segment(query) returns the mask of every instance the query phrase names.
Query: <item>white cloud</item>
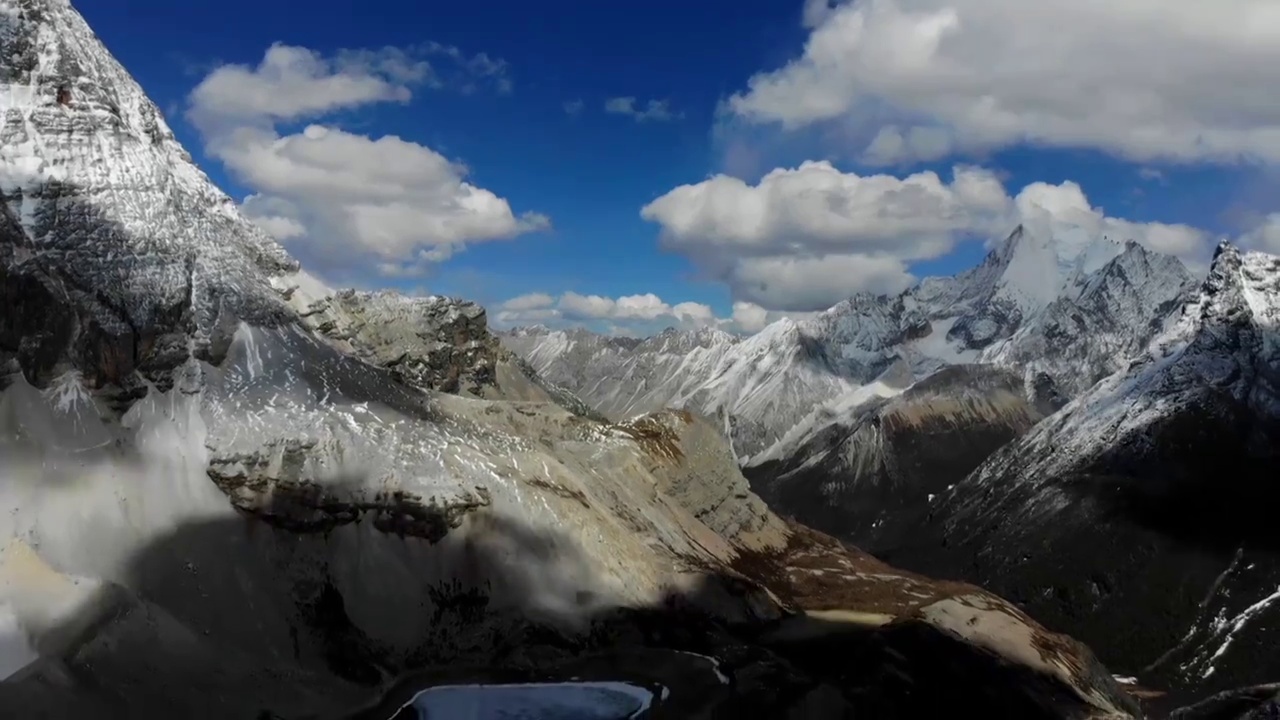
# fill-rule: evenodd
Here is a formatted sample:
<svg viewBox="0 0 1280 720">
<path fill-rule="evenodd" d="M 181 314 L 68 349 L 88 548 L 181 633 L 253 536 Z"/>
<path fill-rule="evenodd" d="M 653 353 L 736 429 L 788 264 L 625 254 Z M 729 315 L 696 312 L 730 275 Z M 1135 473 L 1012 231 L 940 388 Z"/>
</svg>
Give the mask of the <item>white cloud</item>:
<svg viewBox="0 0 1280 720">
<path fill-rule="evenodd" d="M 1238 239 L 1239 244 L 1248 249 L 1257 250 L 1276 254 L 1280 254 L 1280 213 L 1273 213 L 1264 218 L 1256 227 L 1247 232 Z"/>
<path fill-rule="evenodd" d="M 531 293 L 512 298 L 501 304 L 501 309 L 517 312 L 550 308 L 555 304 L 555 300 L 550 294 L 540 293 Z"/>
<path fill-rule="evenodd" d="M 1049 146 L 1098 149 L 1136 160 L 1280 160 L 1280 30 L 1280 5 L 1272 0 L 1134 0 L 1113 3 L 1073 0 L 852 0 L 832 9 L 822 0 L 808 0 L 804 7 L 804 23 L 811 31 L 802 54 L 783 67 L 750 77 L 746 90 L 727 99 L 727 110 L 742 118 L 792 129 L 828 121 L 848 124 L 864 143 L 864 161 L 882 163 L 937 159 L 957 149 L 982 150 L 1027 142 Z"/>
<path fill-rule="evenodd" d="M 453 62 L 457 70 L 458 79 L 455 84 L 462 93 L 469 94 L 477 91 L 480 83 L 491 82 L 498 93 L 507 94 L 513 90 L 513 82 L 509 76 L 510 66 L 504 59 L 494 57 L 482 52 L 473 56 L 468 56 L 455 46 L 442 44 L 432 41 L 423 44 L 417 48 L 425 54 L 445 56 Z"/>
<path fill-rule="evenodd" d="M 1196 262 L 1210 249 L 1204 232 L 1184 225 L 1136 223 L 1106 216 L 1102 210 L 1092 207 L 1080 186 L 1069 181 L 1058 185 L 1033 183 L 1011 198 L 995 174 L 976 167 L 956 166 L 948 183 L 931 171 L 900 177 L 883 174 L 865 176 L 842 172 L 827 162 L 805 162 L 797 168 L 772 170 L 755 185 L 724 175 L 674 189 L 641 209 L 642 218 L 660 224 L 662 246 L 687 256 L 707 273 L 727 283 L 735 297 L 774 311 L 814 311 L 824 309 L 858 291 L 891 292 L 906 288 L 914 279 L 908 270 L 910 262 L 942 257 L 962 238 L 1001 238 L 1018 223 L 1037 224 L 1043 233 L 1067 226 L 1082 227 L 1092 233 L 1133 240 Z"/>
<path fill-rule="evenodd" d="M 563 103 L 563 108 L 566 114 L 573 116 L 581 113 L 585 107 L 585 103 L 580 99 L 573 100 Z"/>
<path fill-rule="evenodd" d="M 500 325 L 512 326 L 539 323 L 558 325 L 604 323 L 602 327 L 615 328 L 609 332 L 642 332 L 657 329 L 663 324 L 686 328 L 713 326 L 735 328 L 732 319 L 718 318 L 711 307 L 702 303 L 688 302 L 669 304 L 653 293 L 630 295 L 615 298 L 597 295 L 584 295 L 570 291 L 562 294 L 557 298 L 545 293 L 532 293 L 512 298 L 499 304 L 495 320 Z"/>
<path fill-rule="evenodd" d="M 654 121 L 669 121 L 683 116 L 674 114 L 670 108 L 669 101 L 665 99 L 661 100 L 651 99 L 642 110 L 636 106 L 637 101 L 636 97 L 616 97 L 605 100 L 604 109 L 607 113 L 626 115 L 634 118 L 637 122 Z"/>
<path fill-rule="evenodd" d="M 772 323 L 788 317 L 794 320 L 803 320 L 818 314 L 814 312 L 783 312 L 771 311 L 753 303 L 745 301 L 735 301 L 732 306 L 731 325 L 740 332 L 747 333 L 755 333 Z"/>
<path fill-rule="evenodd" d="M 344 51 L 331 61 L 308 49 L 274 44 L 256 68 L 234 64 L 214 69 L 191 93 L 188 115 L 203 135 L 208 152 L 256 193 L 246 200 L 245 212 L 276 237 L 287 241 L 310 264 L 322 270 L 348 270 L 363 260 L 382 273 L 392 275 L 415 274 L 463 249 L 467 243 L 505 239 L 549 227 L 548 217 L 532 212 L 516 214 L 506 199 L 467 180 L 468 168 L 423 145 L 394 136 L 374 138 L 320 123 L 309 124 L 299 133 L 281 135 L 276 125 L 321 118 L 333 112 L 379 102 L 410 100 L 412 83 L 436 79 L 428 64 L 401 50 Z M 429 45 L 423 51 L 450 56 L 467 65 L 473 77 L 493 77 L 505 72 L 505 64 L 482 54 L 468 59 L 454 47 Z"/>
<path fill-rule="evenodd" d="M 246 197 L 240 207 L 243 214 L 278 240 L 283 241 L 306 235 L 307 229 L 295 218 L 299 213 L 297 208 L 287 201 L 280 198 L 264 196 L 259 194 L 253 194 Z"/>
<path fill-rule="evenodd" d="M 384 101 L 407 102 L 412 96 L 411 90 L 377 68 L 371 57 L 365 62 L 331 62 L 311 50 L 276 43 L 269 48 L 256 69 L 243 65 L 225 65 L 212 70 L 192 92 L 190 98 L 190 118 L 202 129 L 238 122 L 256 122 L 317 116 L 337 109 Z"/>
</svg>

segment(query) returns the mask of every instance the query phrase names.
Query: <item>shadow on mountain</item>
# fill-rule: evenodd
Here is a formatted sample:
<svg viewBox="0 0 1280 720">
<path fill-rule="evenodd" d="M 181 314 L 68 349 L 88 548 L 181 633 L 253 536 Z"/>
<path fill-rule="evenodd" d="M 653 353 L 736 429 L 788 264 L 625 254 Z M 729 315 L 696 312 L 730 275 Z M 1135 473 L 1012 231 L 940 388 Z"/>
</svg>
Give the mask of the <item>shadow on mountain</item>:
<svg viewBox="0 0 1280 720">
<path fill-rule="evenodd" d="M 1274 509 L 1280 505 L 1280 483 L 1276 483 L 1280 459 L 1280 421 L 1262 417 L 1253 409 L 1228 397 L 1221 397 L 1213 404 L 1189 408 L 1146 429 L 1140 437 L 1119 438 L 1115 445 L 1094 464 L 1095 471 L 1061 479 L 1061 487 L 1076 498 L 1093 500 L 1102 508 L 1109 522 L 1134 522 L 1179 541 L 1228 554 L 1241 545 L 1271 553 L 1280 553 L 1280 532 L 1274 522 Z"/>
<path fill-rule="evenodd" d="M 568 581 L 589 564 L 581 549 L 561 533 L 480 512 L 436 543 L 382 532 L 363 520 L 312 532 L 281 529 L 271 520 L 298 510 L 274 506 L 266 515 L 186 524 L 157 539 L 132 557 L 122 578 L 37 640 L 42 658 L 0 683 L 0 708 L 21 709 L 23 718 L 284 718 L 381 720 L 414 717 L 401 709 L 419 689 L 440 684 L 511 682 L 621 681 L 652 689 L 656 698 L 648 718 L 918 718 L 972 711 L 987 717 L 1032 718 L 1075 717 L 1084 704 L 1073 689 L 920 622 L 869 623 L 830 620 L 782 611 L 765 588 L 786 571 L 762 556 L 745 557 L 735 568 L 708 569 L 686 589 L 644 606 L 620 606 L 599 589 Z"/>
<path fill-rule="evenodd" d="M 1193 340 L 1196 350 L 1169 366 L 1139 394 L 1118 399 L 1155 418 L 1127 435 L 1106 438 L 1102 453 L 1057 476 L 1029 476 L 1022 469 L 1041 461 L 1045 443 L 1007 446 L 989 473 L 970 475 L 940 509 L 939 522 L 923 529 L 915 545 L 893 561 L 912 570 L 975 582 L 1016 603 L 1041 622 L 1086 641 L 1114 670 L 1169 689 L 1178 703 L 1241 685 L 1273 681 L 1280 669 L 1275 649 L 1280 640 L 1275 592 L 1280 585 L 1280 536 L 1273 517 L 1280 500 L 1280 423 L 1276 418 L 1277 368 L 1261 349 L 1280 345 L 1275 329 L 1223 322 L 1206 325 Z M 1078 447 L 1068 420 L 1062 442 Z"/>
<path fill-rule="evenodd" d="M 939 370 L 894 398 L 868 401 L 846 417 L 815 433 L 809 441 L 783 459 L 771 460 L 743 469 L 752 486 L 776 511 L 796 517 L 798 521 L 848 541 L 890 562 L 897 551 L 916 542 L 923 528 L 933 523 L 933 501 L 966 476 L 996 450 L 1025 432 L 1051 408 L 1039 408 L 1026 399 L 1022 377 L 992 366 L 960 365 Z"/>
</svg>

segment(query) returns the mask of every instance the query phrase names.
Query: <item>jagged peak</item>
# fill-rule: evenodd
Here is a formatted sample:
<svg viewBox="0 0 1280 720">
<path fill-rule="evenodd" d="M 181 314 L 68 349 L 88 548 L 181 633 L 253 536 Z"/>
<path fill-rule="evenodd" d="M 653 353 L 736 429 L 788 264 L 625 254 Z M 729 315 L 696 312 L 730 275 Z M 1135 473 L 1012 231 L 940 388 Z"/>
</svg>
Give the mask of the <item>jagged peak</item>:
<svg viewBox="0 0 1280 720">
<path fill-rule="evenodd" d="M 1241 253 L 1238 247 L 1233 243 L 1228 240 L 1222 239 L 1215 249 L 1211 263 L 1211 273 L 1225 265 L 1232 265 L 1238 268 L 1241 258 Z"/>
<path fill-rule="evenodd" d="M 1142 244 L 1130 239 L 1125 242 L 1121 253 L 1106 263 L 1103 268 L 1117 267 L 1132 268 L 1140 266 L 1146 266 L 1158 273 L 1174 273 L 1181 279 L 1191 280 L 1191 275 L 1182 260 L 1173 255 L 1153 250 Z"/>
</svg>

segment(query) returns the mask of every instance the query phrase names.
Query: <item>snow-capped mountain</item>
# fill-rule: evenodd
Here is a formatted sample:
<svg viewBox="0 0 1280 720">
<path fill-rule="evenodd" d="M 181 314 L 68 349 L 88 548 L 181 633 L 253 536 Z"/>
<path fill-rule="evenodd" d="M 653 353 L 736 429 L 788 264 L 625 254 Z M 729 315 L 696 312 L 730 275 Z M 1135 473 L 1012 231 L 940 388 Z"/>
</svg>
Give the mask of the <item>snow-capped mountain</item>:
<svg viewBox="0 0 1280 720">
<path fill-rule="evenodd" d="M 1193 299 L 1171 315 L 1164 329 L 1138 357 L 992 456 L 936 502 L 934 528 L 923 528 L 915 557 L 894 556 L 922 569 L 967 568 L 966 579 L 987 581 L 1038 615 L 1084 636 L 1121 665 L 1119 670 L 1176 685 L 1213 689 L 1246 681 L 1270 681 L 1280 669 L 1274 651 L 1280 637 L 1280 546 L 1273 526 L 1280 494 L 1280 258 L 1221 245 L 1208 276 Z"/>
<path fill-rule="evenodd" d="M 878 553 L 892 553 L 901 535 L 930 512 L 931 498 L 944 492 L 998 448 L 1062 406 L 1067 396 L 1086 390 L 1146 345 L 1164 318 L 1189 294 L 1185 271 L 1175 258 L 1149 252 L 1129 242 L 1122 251 L 1089 273 L 1079 265 L 1067 273 L 1056 297 L 1019 324 L 1013 334 L 972 354 L 974 365 L 950 365 L 919 382 L 904 368 L 907 357 L 922 371 L 941 354 L 918 352 L 918 344 L 903 345 L 903 360 L 892 380 L 883 378 L 818 407 L 769 448 L 748 460 L 746 470 L 755 488 L 776 508 Z M 1011 300 L 998 314 L 1000 318 L 1016 317 L 1037 307 L 1013 291 L 1010 282 L 958 283 L 961 288 L 988 287 L 982 294 L 947 292 L 961 307 L 1000 308 L 1000 297 L 1022 298 L 1022 305 Z M 1000 276 L 990 268 L 1030 266 L 1013 247 L 991 257 L 969 277 Z M 984 323 L 970 310 L 952 324 L 971 328 Z M 1084 255 L 1095 264 L 1106 256 L 1094 247 Z M 861 399 L 876 396 L 894 399 L 864 404 Z M 1009 320 L 989 320 L 995 326 L 1010 326 Z"/>
<path fill-rule="evenodd" d="M 476 306 L 445 299 L 334 291 L 303 271 L 191 162 L 153 105 L 66 0 L 0 0 L 0 390 L 0 716 L 53 718 L 182 718 L 392 717 L 408 671 L 415 682 L 592 676 L 635 684 L 655 711 L 675 716 L 845 717 L 878 711 L 918 718 L 934 707 L 965 707 L 981 715 L 1030 717 L 1137 716 L 1136 705 L 1083 645 L 1039 627 L 1006 603 L 976 588 L 903 574 L 771 512 L 748 488 L 718 430 L 688 413 L 664 412 L 615 423 L 599 422 L 544 401 L 569 397 L 500 353 Z M 800 668 L 806 638 L 827 621 L 874 631 L 840 635 L 868 667 Z M 733 340 L 709 333 L 691 342 L 709 353 Z M 963 680 L 948 678 L 946 662 L 966 667 Z M 379 716 L 367 704 L 383 695 L 390 709 Z M 921 694 L 910 673 L 932 680 Z M 545 402 L 488 401 L 476 395 Z"/>
<path fill-rule="evenodd" d="M 624 416 L 671 404 L 725 419 L 738 454 L 746 463 L 789 454 L 809 438 L 793 428 L 831 424 L 814 418 L 831 415 L 835 407 L 851 412 L 871 384 L 896 365 L 891 387 L 901 389 L 943 368 L 957 364 L 992 363 L 1026 375 L 1029 393 L 1074 395 L 1117 368 L 1128 354 L 1142 347 L 1158 327 L 1158 321 L 1185 298 L 1195 284 L 1178 259 L 1150 252 L 1135 243 L 1088 235 L 1078 228 L 1033 231 L 1020 226 L 976 267 L 951 278 L 929 278 L 896 297 L 859 294 L 805 321 L 780 320 L 753 336 L 732 343 L 728 338 L 699 353 L 671 352 L 677 330 L 646 341 L 606 339 L 584 331 L 519 330 L 504 337 L 504 342 L 553 382 L 563 385 L 606 414 Z M 787 437 L 785 447 L 770 447 Z"/>
</svg>

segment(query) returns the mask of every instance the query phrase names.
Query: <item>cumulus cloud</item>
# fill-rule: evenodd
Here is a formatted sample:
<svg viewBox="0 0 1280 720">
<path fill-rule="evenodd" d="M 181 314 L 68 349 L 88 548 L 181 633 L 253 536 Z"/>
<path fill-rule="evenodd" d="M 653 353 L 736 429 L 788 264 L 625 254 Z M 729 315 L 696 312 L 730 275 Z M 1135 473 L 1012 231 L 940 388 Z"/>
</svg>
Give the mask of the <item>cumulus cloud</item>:
<svg viewBox="0 0 1280 720">
<path fill-rule="evenodd" d="M 781 312 L 768 310 L 751 302 L 743 301 L 735 301 L 732 306 L 732 314 L 728 325 L 742 333 L 753 333 L 758 332 L 768 325 L 784 318 L 789 318 L 795 320 L 803 320 L 819 314 L 815 312 Z"/>
<path fill-rule="evenodd" d="M 555 325 L 566 325 L 597 322 L 614 334 L 641 332 L 664 324 L 687 328 L 710 326 L 730 327 L 734 322 L 732 318 L 718 318 L 709 305 L 694 302 L 668 303 L 652 292 L 614 298 L 598 295 L 585 295 L 570 291 L 562 294 L 557 298 L 546 293 L 536 292 L 509 299 L 499 305 L 495 320 L 499 325 L 512 326 L 539 323 Z"/>
<path fill-rule="evenodd" d="M 370 267 L 390 276 L 418 273 L 475 242 L 507 239 L 550 226 L 547 216 L 531 212 L 516 214 L 507 200 L 467 180 L 468 168 L 428 147 L 396 136 L 370 137 L 315 121 L 296 134 L 281 134 L 280 124 L 319 120 L 335 112 L 383 102 L 408 102 L 414 85 L 440 83 L 439 76 L 427 61 L 406 50 L 344 51 L 329 59 L 305 48 L 277 44 L 268 49 L 258 66 L 226 65 L 211 71 L 189 96 L 188 117 L 205 138 L 206 150 L 255 193 L 245 200 L 244 212 L 320 269 L 350 270 L 353 262 L 367 261 Z M 466 58 L 455 48 L 430 44 L 414 52 L 444 55 L 465 66 L 470 79 L 501 77 L 506 65 L 485 55 Z"/>
<path fill-rule="evenodd" d="M 750 77 L 744 90 L 727 99 L 726 111 L 742 119 L 793 129 L 826 122 L 848 124 L 864 141 L 863 161 L 883 164 L 940 158 L 956 150 L 984 150 L 1027 142 L 1047 146 L 1097 149 L 1135 160 L 1232 161 L 1244 158 L 1280 161 L 1280 76 L 1280 6 L 1272 0 L 1148 0 L 1109 3 L 1066 0 L 856 0 L 833 7 L 824 0 L 807 0 L 802 18 L 810 33 L 802 53 L 785 66 Z"/>
<path fill-rule="evenodd" d="M 1039 232 L 1052 233 L 1063 227 L 1081 227 L 1096 234 L 1139 241 L 1153 249 L 1197 261 L 1210 249 L 1204 232 L 1184 225 L 1132 222 L 1110 217 L 1091 205 L 1078 183 L 1033 183 L 1011 197 L 993 172 L 965 165 L 954 168 L 949 182 L 930 170 L 901 177 L 886 174 L 868 175 L 840 171 L 828 162 L 807 162 L 794 169 L 776 169 L 753 185 L 724 174 L 674 189 L 641 209 L 641 217 L 660 225 L 662 246 L 686 256 L 707 273 L 729 285 L 734 298 L 774 311 L 815 311 L 824 309 L 858 291 L 895 292 L 915 282 L 908 269 L 911 262 L 942 257 L 965 238 L 1001 238 L 1020 222 Z"/>
<path fill-rule="evenodd" d="M 1243 247 L 1253 250 L 1258 250 L 1270 253 L 1280 254 L 1280 213 L 1274 213 L 1267 216 L 1255 227 L 1241 236 L 1238 241 Z"/>
<path fill-rule="evenodd" d="M 643 109 L 637 107 L 637 98 L 629 96 L 610 98 L 604 102 L 604 110 L 608 113 L 630 116 L 638 122 L 655 121 L 669 121 L 681 116 L 673 114 L 668 100 L 650 99 Z"/>
</svg>

